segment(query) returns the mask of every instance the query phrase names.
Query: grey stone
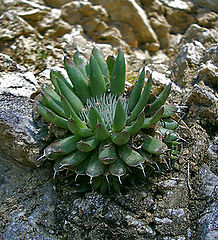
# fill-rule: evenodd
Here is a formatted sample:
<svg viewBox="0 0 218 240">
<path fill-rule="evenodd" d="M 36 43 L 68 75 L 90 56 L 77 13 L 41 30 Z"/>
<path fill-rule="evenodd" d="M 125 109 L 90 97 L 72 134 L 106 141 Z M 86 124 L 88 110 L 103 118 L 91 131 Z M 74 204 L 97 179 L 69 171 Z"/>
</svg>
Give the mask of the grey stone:
<svg viewBox="0 0 218 240">
<path fill-rule="evenodd" d="M 30 164 L 34 165 L 35 161 L 39 156 L 40 152 L 40 144 L 38 140 L 38 131 L 36 127 L 32 118 L 32 113 L 33 105 L 30 100 L 26 98 L 18 97 L 11 95 L 4 95 L 0 95 L 0 149 L 0 150 L 16 160 L 25 164 Z"/>
<path fill-rule="evenodd" d="M 218 12 L 218 8 L 217 1 L 215 0 L 196 0 L 197 5 L 204 8 L 209 9 L 215 12 Z"/>
<path fill-rule="evenodd" d="M 206 164 L 200 169 L 199 174 L 200 179 L 201 177 L 202 183 L 201 190 L 203 194 L 207 196 L 207 197 L 211 197 L 212 195 L 217 196 L 218 196 L 218 191 L 217 186 L 218 180 L 218 176 L 214 174 Z"/>
<path fill-rule="evenodd" d="M 206 210 L 201 216 L 199 220 L 199 240 L 213 240 L 217 238 L 218 234 L 218 208 L 217 201 L 218 193 L 217 184 L 218 180 L 218 176 L 214 174 L 206 164 L 204 164 L 200 170 L 199 172 L 199 176 L 202 182 L 201 189 L 202 194 L 213 200 Z"/>
<path fill-rule="evenodd" d="M 26 35 L 35 34 L 37 35 L 38 34 L 36 30 L 24 20 L 20 17 L 18 16 L 16 11 L 14 10 L 10 10 L 12 11 L 9 11 L 0 16 L 0 39 L 6 41 L 12 40 L 17 37 L 24 34 Z M 10 23 L 10 24 L 7 23 L 11 22 Z"/>
<path fill-rule="evenodd" d="M 197 81 L 202 81 L 207 85 L 214 89 L 214 90 L 218 90 L 218 77 L 217 66 L 215 65 L 210 61 L 209 60 L 206 64 L 202 64 L 200 68 L 197 73 Z"/>
<path fill-rule="evenodd" d="M 22 68 L 5 55 L 1 54 L 0 57 L 1 62 L 0 83 L 0 129 L 0 149 L 13 158 L 21 162 L 25 163 L 34 164 L 34 162 L 39 155 L 40 149 L 40 144 L 37 137 L 38 131 L 35 125 L 32 117 L 33 109 L 33 102 L 30 98 L 30 95 L 39 87 L 34 76 L 31 72 L 26 71 L 26 69 Z"/>
<path fill-rule="evenodd" d="M 195 84 L 191 90 L 191 92 L 190 92 L 186 103 L 189 107 L 189 112 L 190 116 L 196 117 L 201 120 L 204 125 L 209 123 L 215 126 L 218 125 L 218 111 L 217 113 L 218 105 L 218 97 L 216 93 L 213 90 L 206 86 L 202 84 Z"/>
<path fill-rule="evenodd" d="M 210 167 L 213 172 L 218 175 L 217 163 L 218 159 L 218 135 L 216 135 L 213 140 L 210 141 L 208 150 L 209 164 Z"/>
<path fill-rule="evenodd" d="M 191 24 L 185 33 L 184 36 L 184 40 L 187 42 L 191 42 L 195 40 L 196 40 L 202 43 L 203 44 L 209 42 L 217 42 L 218 36 L 218 34 L 216 30 L 214 29 L 208 29 L 200 26 L 196 24 Z"/>
<path fill-rule="evenodd" d="M 40 169 L 31 169 L 15 162 L 11 159 L 0 155 L 0 237 L 5 240 L 20 239 L 33 240 L 40 239 L 44 239 L 48 240 L 53 239 L 57 239 L 55 235 L 50 233 L 55 230 L 55 209 L 56 195 L 50 182 L 49 181 L 51 174 L 51 169 L 49 165 L 47 165 Z"/>
<path fill-rule="evenodd" d="M 186 61 L 190 64 L 199 64 L 201 61 L 202 60 L 205 49 L 205 48 L 200 42 L 196 41 L 192 42 L 194 43 L 188 43 L 182 46 L 178 55 L 176 59 L 176 62 L 179 68 L 179 69 L 183 68 L 184 62 Z"/>
<path fill-rule="evenodd" d="M 38 89 L 39 87 L 38 83 L 37 83 L 34 75 L 30 72 L 25 72 L 21 73 L 15 72 L 17 73 L 6 73 L 0 74 L 0 85 L 1 87 L 0 92 L 1 96 L 3 94 L 10 94 L 14 96 L 17 96 L 30 97 L 32 93 Z"/>
<path fill-rule="evenodd" d="M 203 63 L 202 63 L 200 68 L 199 68 L 195 77 L 198 82 L 202 81 L 207 85 L 214 89 L 214 90 L 218 90 L 218 74 L 217 70 L 218 64 L 218 44 L 215 44 L 206 50 L 206 51 L 203 58 Z"/>
<path fill-rule="evenodd" d="M 204 55 L 204 58 L 203 59 L 205 64 L 207 61 L 211 61 L 214 64 L 218 64 L 218 44 L 213 44 L 212 46 L 207 49 Z"/>
<path fill-rule="evenodd" d="M 1 63 L 0 72 L 0 95 L 6 94 L 8 95 L 9 94 L 15 96 L 21 96 L 29 98 L 33 92 L 40 88 L 33 73 L 28 71 L 27 70 L 26 68 L 19 65 L 15 62 L 8 56 L 4 54 L 0 54 L 0 65 Z"/>
<path fill-rule="evenodd" d="M 199 231 L 200 233 L 199 240 L 213 240 L 217 239 L 218 235 L 218 207 L 217 202 L 213 202 L 210 206 L 204 213 L 202 217 L 200 218 L 199 223 Z"/>
<path fill-rule="evenodd" d="M 191 11 L 191 9 L 192 9 L 194 5 L 192 1 L 188 1 L 174 0 L 171 1 L 167 0 L 160 0 L 160 2 L 161 2 L 165 5 L 169 7 L 182 10 Z"/>
<path fill-rule="evenodd" d="M 189 230 L 189 218 L 187 209 L 188 207 L 188 193 L 187 186 L 185 183 L 185 179 L 183 175 L 177 178 L 173 178 L 156 183 L 157 188 L 160 192 L 159 200 L 157 204 L 155 214 L 154 213 L 155 230 L 163 236 L 181 236 L 186 235 Z"/>
</svg>

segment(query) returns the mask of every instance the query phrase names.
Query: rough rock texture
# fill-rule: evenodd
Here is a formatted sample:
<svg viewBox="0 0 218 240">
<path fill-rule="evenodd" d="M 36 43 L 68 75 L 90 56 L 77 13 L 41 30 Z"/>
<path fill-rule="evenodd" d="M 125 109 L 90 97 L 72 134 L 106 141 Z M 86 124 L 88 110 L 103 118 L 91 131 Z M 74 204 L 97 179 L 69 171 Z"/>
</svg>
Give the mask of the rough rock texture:
<svg viewBox="0 0 218 240">
<path fill-rule="evenodd" d="M 33 101 L 31 101 L 30 96 L 39 86 L 36 81 L 35 76 L 30 72 L 23 68 L 18 65 L 11 59 L 7 55 L 1 54 L 0 57 L 1 66 L 0 77 L 0 130 L 0 150 L 6 153 L 10 153 L 9 155 L 20 162 L 25 163 L 33 163 L 39 155 L 40 149 L 40 145 L 37 139 L 38 130 L 37 130 L 32 117 Z"/>
<path fill-rule="evenodd" d="M 133 0 L 124 1 L 122 0 L 117 1 L 117 0 L 101 0 L 97 1 L 98 4 L 102 4 L 108 12 L 110 16 L 112 21 L 118 22 L 118 26 L 120 21 L 121 22 L 127 23 L 134 28 L 133 29 L 133 30 L 136 36 L 136 38 L 139 44 L 145 44 L 145 46 L 148 50 L 153 51 L 157 51 L 159 46 L 155 32 L 153 30 L 150 25 L 147 17 L 145 13 L 141 7 Z M 128 35 L 128 32 L 126 32 L 126 35 Z M 122 24 L 121 27 L 122 29 Z"/>
<path fill-rule="evenodd" d="M 157 182 L 153 189 L 157 196 L 151 193 L 151 183 L 149 182 L 143 186 L 130 190 L 126 194 L 118 195 L 111 195 L 100 196 L 95 193 L 88 193 L 81 197 L 80 196 L 65 189 L 63 195 L 64 199 L 60 199 L 58 203 L 57 216 L 60 221 L 61 234 L 68 239 L 83 239 L 83 237 L 90 239 L 159 239 L 159 236 L 167 236 L 185 237 L 189 229 L 188 208 L 188 196 L 187 187 L 184 183 L 184 176 L 176 176 L 178 177 Z M 72 204 L 68 204 L 67 199 L 71 199 Z M 63 221 L 63 215 L 67 217 L 67 221 Z M 71 228 L 71 232 L 65 230 Z M 80 218 L 77 217 L 80 213 Z"/>
<path fill-rule="evenodd" d="M 45 0 L 45 3 L 49 6 L 56 8 L 58 8 L 67 3 L 71 1 L 72 0 Z"/>
<path fill-rule="evenodd" d="M 199 175 L 202 180 L 202 184 L 201 189 L 202 193 L 210 199 L 212 200 L 209 206 L 203 214 L 199 221 L 199 227 L 200 231 L 199 238 L 201 240 L 211 240 L 216 239 L 218 235 L 218 231 L 217 224 L 218 224 L 217 220 L 218 214 L 217 209 L 218 211 L 217 201 L 218 193 L 217 186 L 218 176 L 211 172 L 210 168 L 206 165 L 202 165 L 204 166 L 200 169 Z"/>
<path fill-rule="evenodd" d="M 80 240 L 123 239 L 176 240 L 217 239 L 217 205 L 215 201 L 217 197 L 217 160 L 218 156 L 217 145 L 217 65 L 218 59 L 217 32 L 217 1 L 198 0 L 194 1 L 168 0 L 115 1 L 93 0 L 74 1 L 60 0 L 2 0 L 0 11 L 0 51 L 4 54 L 0 54 L 0 226 L 0 239 L 50 239 L 76 239 Z M 50 69 L 63 67 L 63 58 L 65 54 L 72 56 L 77 47 L 88 58 L 94 42 L 106 55 L 117 54 L 117 50 L 122 46 L 128 63 L 127 78 L 132 84 L 137 78 L 136 72 L 146 64 L 146 69 L 152 70 L 156 86 L 161 86 L 173 81 L 169 103 L 187 107 L 181 109 L 180 134 L 184 140 L 182 157 L 169 165 L 169 169 L 158 173 L 154 172 L 141 185 L 125 187 L 121 194 L 110 193 L 103 195 L 93 192 L 79 193 L 71 183 L 71 178 L 61 178 L 57 181 L 52 179 L 52 166 L 47 162 L 40 169 L 25 167 L 24 164 L 33 164 L 43 146 L 37 140 L 38 129 L 34 125 L 32 115 L 33 101 L 30 97 L 41 84 L 47 83 Z M 54 127 L 53 134 L 60 134 Z"/>
<path fill-rule="evenodd" d="M 57 239 L 54 234 L 55 226 L 55 211 L 56 194 L 51 183 L 49 182 L 50 172 L 50 166 L 48 165 L 41 169 L 31 169 L 15 162 L 11 159 L 4 156 L 0 155 L 0 238 L 5 240 L 20 239 Z"/>
<path fill-rule="evenodd" d="M 210 163 L 209 166 L 213 172 L 217 175 L 218 175 L 218 169 L 216 168 L 216 164 L 218 160 L 218 135 L 217 135 L 213 138 L 212 142 L 211 140 L 209 145 L 208 152 L 208 156 L 210 161 L 208 162 Z"/>
<path fill-rule="evenodd" d="M 172 26 L 171 31 L 171 32 L 176 33 L 184 33 L 191 24 L 195 23 L 195 18 L 190 14 L 182 10 L 178 10 L 178 9 L 175 10 L 170 8 L 170 9 L 167 10 L 167 15 L 166 17 L 170 25 Z"/>
<path fill-rule="evenodd" d="M 205 124 L 207 123 L 207 122 L 215 126 L 218 126 L 218 100 L 217 96 L 215 96 L 213 91 L 209 88 L 207 86 L 195 84 L 193 88 L 192 89 L 187 101 L 187 105 L 190 107 L 189 110 L 189 117 L 190 115 L 195 114 L 192 117 L 202 118 L 202 124 L 204 120 Z"/>
<path fill-rule="evenodd" d="M 35 29 L 20 17 L 16 15 L 18 13 L 12 10 L 4 14 L 0 17 L 0 39 L 5 41 L 12 40 L 17 37 L 24 34 L 25 32 L 25 35 L 29 35 L 32 33 L 37 33 Z M 12 24 L 8 24 L 9 21 Z"/>
<path fill-rule="evenodd" d="M 218 8 L 217 3 L 215 0 L 198 0 L 196 1 L 198 5 L 199 6 L 200 6 L 204 8 L 209 9 L 213 11 L 218 12 Z"/>
</svg>

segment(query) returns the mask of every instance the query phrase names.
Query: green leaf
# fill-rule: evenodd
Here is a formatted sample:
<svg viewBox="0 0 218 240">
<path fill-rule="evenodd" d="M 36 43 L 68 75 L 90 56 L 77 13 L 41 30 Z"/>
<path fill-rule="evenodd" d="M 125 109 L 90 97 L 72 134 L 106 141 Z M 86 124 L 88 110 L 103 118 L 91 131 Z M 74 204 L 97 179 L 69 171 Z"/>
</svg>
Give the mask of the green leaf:
<svg viewBox="0 0 218 240">
<path fill-rule="evenodd" d="M 149 128 L 155 126 L 155 125 L 162 117 L 164 112 L 164 108 L 162 106 L 152 117 L 148 118 L 145 119 L 144 123 L 142 128 Z"/>
<path fill-rule="evenodd" d="M 164 104 L 168 97 L 170 93 L 171 89 L 171 84 L 169 84 L 161 93 L 149 107 L 145 112 L 145 115 L 148 116 L 155 112 Z"/>
<path fill-rule="evenodd" d="M 120 157 L 119 156 L 116 161 L 109 165 L 109 170 L 111 174 L 119 178 L 120 181 L 120 177 L 124 175 L 125 175 L 125 174 L 127 170 L 126 164 L 124 163 Z"/>
<path fill-rule="evenodd" d="M 93 150 L 98 146 L 99 142 L 99 140 L 94 137 L 90 137 L 79 141 L 77 144 L 78 151 L 79 150 L 83 152 L 89 152 Z"/>
<path fill-rule="evenodd" d="M 74 57 L 73 55 L 74 61 L 76 65 L 79 69 L 80 71 L 88 82 L 88 76 L 86 72 L 86 67 L 87 61 L 85 57 L 77 50 L 74 55 Z"/>
<path fill-rule="evenodd" d="M 144 113 L 144 111 L 142 111 L 139 115 L 135 122 L 133 122 L 131 126 L 126 127 L 125 130 L 128 131 L 128 132 L 131 136 L 137 134 L 143 126 L 145 118 Z"/>
<path fill-rule="evenodd" d="M 104 164 L 99 161 L 97 154 L 93 154 L 90 161 L 89 162 L 87 168 L 86 173 L 91 179 L 91 181 L 93 177 L 97 177 L 103 174 L 106 167 Z"/>
<path fill-rule="evenodd" d="M 125 66 L 125 60 L 123 52 L 122 53 L 121 49 L 115 61 L 112 74 L 110 85 L 110 89 L 112 94 L 119 95 L 123 93 L 124 93 L 125 87 L 125 75 L 126 71 Z"/>
<path fill-rule="evenodd" d="M 130 122 L 136 119 L 138 115 L 146 105 L 148 101 L 149 98 L 152 85 L 152 76 L 150 73 L 150 76 L 146 84 L 145 85 L 143 92 L 140 97 L 138 102 L 134 108 L 130 116 L 129 121 Z"/>
<path fill-rule="evenodd" d="M 109 143 L 103 144 L 102 145 L 99 150 L 99 155 L 98 157 L 100 161 L 104 164 L 110 164 L 116 160 L 117 158 L 116 150 L 114 145 L 110 142 Z"/>
<path fill-rule="evenodd" d="M 99 123 L 102 123 L 102 121 L 99 113 L 95 108 L 91 107 L 89 113 L 88 117 L 89 121 L 89 123 L 90 127 L 94 130 L 96 129 L 96 125 Z"/>
<path fill-rule="evenodd" d="M 104 56 L 100 49 L 99 49 L 95 47 L 94 47 L 92 51 L 92 53 L 96 60 L 100 68 L 106 83 L 106 85 L 109 81 L 109 77 L 110 77 L 108 68 L 106 60 L 105 61 Z"/>
<path fill-rule="evenodd" d="M 83 122 L 78 116 L 74 110 L 71 105 L 66 98 L 62 95 L 61 96 L 61 100 L 62 106 L 67 116 L 69 117 L 71 116 L 76 122 L 78 126 L 82 128 L 86 128 L 85 122 L 84 124 Z"/>
<path fill-rule="evenodd" d="M 42 92 L 43 100 L 43 104 L 47 107 L 54 111 L 57 114 L 65 118 L 67 117 L 67 116 L 62 107 L 62 106 L 61 102 L 56 100 L 56 98 L 54 98 L 47 93 Z"/>
<path fill-rule="evenodd" d="M 111 79 L 114 66 L 115 60 L 116 59 L 112 56 L 108 56 L 106 61 L 108 66 L 110 79 Z"/>
<path fill-rule="evenodd" d="M 75 95 L 71 88 L 68 87 L 68 86 L 63 80 L 60 74 L 56 74 L 55 77 L 56 80 L 61 94 L 65 97 L 76 113 L 78 113 L 84 108 L 83 104 L 79 98 Z"/>
<path fill-rule="evenodd" d="M 88 137 L 93 136 L 94 134 L 94 133 L 91 129 L 85 128 L 83 128 L 79 127 L 75 120 L 71 117 L 68 120 L 68 127 L 73 134 L 74 132 L 74 134 L 85 138 Z"/>
<path fill-rule="evenodd" d="M 121 101 L 119 99 L 116 107 L 115 114 L 113 122 L 112 128 L 114 132 L 118 132 L 122 130 L 125 126 L 127 117 L 126 112 Z"/>
<path fill-rule="evenodd" d="M 93 97 L 100 97 L 104 92 L 105 94 L 106 88 L 105 81 L 102 73 L 97 61 L 96 60 L 94 56 L 91 56 L 90 61 L 90 82 L 91 92 Z"/>
<path fill-rule="evenodd" d="M 78 166 L 89 154 L 90 153 L 87 153 L 79 151 L 76 151 L 72 153 L 63 158 L 60 163 L 61 167 L 69 166 L 72 167 Z"/>
<path fill-rule="evenodd" d="M 52 83 L 55 88 L 55 90 L 60 96 L 60 89 L 58 84 L 57 79 L 61 79 L 59 81 L 63 82 L 71 91 L 73 91 L 73 87 L 60 72 L 55 70 L 51 70 L 50 75 L 50 79 Z"/>
<path fill-rule="evenodd" d="M 90 88 L 88 84 L 88 82 L 85 76 L 84 75 L 76 65 L 69 57 L 65 56 L 64 61 L 65 68 L 71 81 L 72 82 L 76 92 L 77 96 L 84 102 L 86 102 L 87 99 L 91 97 L 91 93 Z"/>
<path fill-rule="evenodd" d="M 139 98 L 140 98 L 141 94 L 145 79 L 145 69 L 144 67 L 135 86 L 130 95 L 129 103 L 128 107 L 130 111 L 132 111 L 138 102 Z"/>
<path fill-rule="evenodd" d="M 130 137 L 130 134 L 126 131 L 124 130 L 118 133 L 114 133 L 112 136 L 112 142 L 115 143 L 115 144 L 120 146 L 125 144 L 129 141 Z"/>
<path fill-rule="evenodd" d="M 111 134 L 110 133 L 103 124 L 99 123 L 96 125 L 96 130 L 95 137 L 101 141 L 103 141 L 109 138 L 110 138 Z"/>
<path fill-rule="evenodd" d="M 144 159 L 137 151 L 133 150 L 130 146 L 126 145 L 122 145 L 124 146 L 119 147 L 118 152 L 119 150 L 119 155 L 120 157 L 123 161 L 125 163 L 129 166 L 133 167 L 142 166 L 143 162 L 144 164 Z"/>
<path fill-rule="evenodd" d="M 155 138 L 148 135 L 144 138 L 144 144 L 143 142 L 142 148 L 148 152 L 154 154 L 159 155 L 163 153 L 167 150 L 167 145 L 161 141 Z"/>
</svg>

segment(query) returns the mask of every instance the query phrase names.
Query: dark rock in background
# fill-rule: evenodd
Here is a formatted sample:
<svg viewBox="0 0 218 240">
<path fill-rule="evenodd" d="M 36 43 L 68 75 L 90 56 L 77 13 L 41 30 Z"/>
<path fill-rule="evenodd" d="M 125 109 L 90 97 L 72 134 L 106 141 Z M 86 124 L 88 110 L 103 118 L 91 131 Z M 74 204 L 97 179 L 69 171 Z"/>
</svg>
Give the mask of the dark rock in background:
<svg viewBox="0 0 218 240">
<path fill-rule="evenodd" d="M 22 165 L 14 161 L 10 158 L 0 155 L 0 238 L 5 240 L 20 239 L 57 239 L 54 234 L 56 222 L 55 212 L 56 194 L 51 183 L 50 184 L 51 169 L 49 165 L 47 165 L 40 169 L 33 169 Z"/>
</svg>

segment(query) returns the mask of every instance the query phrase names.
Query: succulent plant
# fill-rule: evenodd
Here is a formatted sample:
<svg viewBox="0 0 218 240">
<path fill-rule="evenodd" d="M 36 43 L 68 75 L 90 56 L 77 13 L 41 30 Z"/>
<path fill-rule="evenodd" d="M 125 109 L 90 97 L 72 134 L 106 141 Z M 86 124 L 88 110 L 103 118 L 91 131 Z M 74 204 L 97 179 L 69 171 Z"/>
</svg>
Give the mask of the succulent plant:
<svg viewBox="0 0 218 240">
<path fill-rule="evenodd" d="M 94 47 L 89 62 L 87 62 L 83 55 L 78 51 L 74 54 L 73 60 L 65 55 L 64 62 L 65 68 L 69 77 L 69 81 L 58 71 L 52 70 L 50 74 L 52 86 L 47 85 L 42 88 L 42 99 L 37 104 L 38 110 L 45 120 L 66 130 L 67 134 L 65 138 L 54 141 L 44 149 L 44 154 L 38 160 L 39 165 L 45 158 L 54 162 L 54 169 L 55 173 L 65 170 L 72 172 L 75 176 L 77 181 L 81 179 L 85 179 L 87 185 L 102 192 L 112 189 L 119 192 L 123 179 L 129 179 L 138 178 L 138 170 L 144 175 L 146 166 L 151 164 L 158 165 L 166 156 L 175 159 L 180 154 L 177 148 L 179 136 L 175 131 L 179 124 L 172 117 L 178 108 L 165 106 L 166 101 L 170 92 L 171 84 L 165 87 L 161 93 L 156 97 L 152 92 L 152 74 L 146 73 L 144 68 L 141 72 L 139 78 L 132 91 L 129 94 L 125 89 L 125 74 L 126 76 L 124 53 L 120 50 L 116 58 L 110 56 L 105 60 L 104 55 L 98 48 Z M 148 78 L 145 84 L 145 77 Z"/>
</svg>

